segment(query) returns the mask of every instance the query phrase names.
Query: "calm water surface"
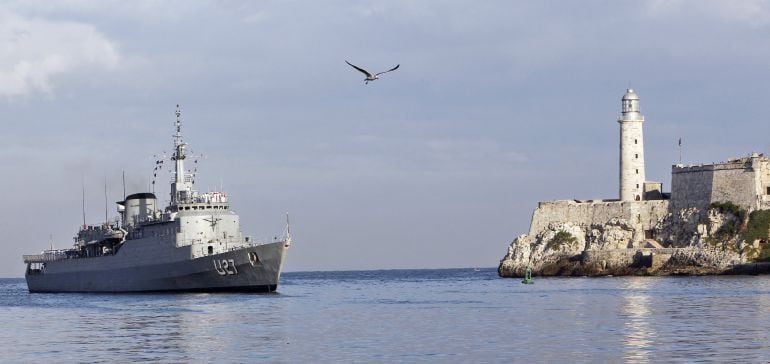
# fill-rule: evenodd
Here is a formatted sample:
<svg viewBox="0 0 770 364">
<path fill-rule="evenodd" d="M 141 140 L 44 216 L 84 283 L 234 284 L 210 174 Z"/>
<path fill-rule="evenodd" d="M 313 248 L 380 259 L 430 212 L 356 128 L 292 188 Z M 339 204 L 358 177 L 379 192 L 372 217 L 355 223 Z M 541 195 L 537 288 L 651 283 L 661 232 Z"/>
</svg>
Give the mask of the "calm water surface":
<svg viewBox="0 0 770 364">
<path fill-rule="evenodd" d="M 417 270 L 284 273 L 279 294 L 28 294 L 23 279 L 0 279 L 0 358 L 4 362 L 120 362 L 136 361 L 193 362 L 299 362 L 303 361 L 386 362 L 595 362 L 600 361 L 625 362 L 695 361 L 704 362 L 770 362 L 770 276 L 711 277 L 536 278 L 535 285 L 521 285 L 518 280 L 498 278 L 494 269 L 452 269 L 448 270 Z"/>
</svg>

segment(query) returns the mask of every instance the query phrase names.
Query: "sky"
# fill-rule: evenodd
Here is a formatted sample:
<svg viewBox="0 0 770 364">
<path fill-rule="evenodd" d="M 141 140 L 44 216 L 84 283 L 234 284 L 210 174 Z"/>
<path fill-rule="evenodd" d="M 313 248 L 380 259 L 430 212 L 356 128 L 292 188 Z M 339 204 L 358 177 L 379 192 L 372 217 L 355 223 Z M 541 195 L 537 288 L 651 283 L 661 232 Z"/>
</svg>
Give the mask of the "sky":
<svg viewBox="0 0 770 364">
<path fill-rule="evenodd" d="M 669 190 L 671 165 L 679 162 L 678 138 L 682 138 L 684 164 L 708 163 L 770 150 L 766 105 L 770 92 L 770 2 L 766 1 L 406 1 L 0 1 L 0 188 L 5 207 L 0 210 L 0 277 L 23 277 L 22 254 L 35 254 L 48 247 L 69 248 L 82 221 L 83 185 L 87 223 L 104 221 L 106 184 L 108 217 L 116 216 L 114 202 L 123 199 L 122 175 L 125 171 L 127 193 L 146 192 L 156 156 L 171 152 L 175 105 L 181 105 L 185 140 L 200 158 L 196 185 L 202 190 L 226 189 L 241 220 L 243 234 L 265 239 L 282 233 L 286 211 L 290 214 L 294 241 L 285 263 L 286 271 L 466 267 L 495 267 L 516 235 L 526 233 L 537 201 L 618 197 L 618 147 L 620 99 L 629 86 L 639 94 L 644 118 L 646 174 Z M 401 67 L 369 85 L 344 60 L 375 71 Z M 171 175 L 162 172 L 155 191 L 166 203 Z"/>
</svg>

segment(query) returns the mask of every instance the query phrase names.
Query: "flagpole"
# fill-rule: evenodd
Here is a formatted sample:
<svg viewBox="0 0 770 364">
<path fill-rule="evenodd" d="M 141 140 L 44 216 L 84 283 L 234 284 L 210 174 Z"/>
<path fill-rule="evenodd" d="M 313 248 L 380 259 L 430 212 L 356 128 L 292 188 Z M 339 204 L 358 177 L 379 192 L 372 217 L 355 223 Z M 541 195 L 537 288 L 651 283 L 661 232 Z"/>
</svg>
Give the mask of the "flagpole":
<svg viewBox="0 0 770 364">
<path fill-rule="evenodd" d="M 682 140 L 680 136 L 678 143 L 679 151 L 679 164 L 682 164 Z"/>
</svg>

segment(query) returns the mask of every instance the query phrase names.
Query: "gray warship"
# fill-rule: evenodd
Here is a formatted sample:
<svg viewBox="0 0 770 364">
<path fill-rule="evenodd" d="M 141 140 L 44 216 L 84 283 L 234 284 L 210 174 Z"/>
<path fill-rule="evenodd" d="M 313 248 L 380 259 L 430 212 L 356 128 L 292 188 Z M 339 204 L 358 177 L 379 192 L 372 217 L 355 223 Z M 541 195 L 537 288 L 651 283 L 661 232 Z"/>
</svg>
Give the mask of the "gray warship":
<svg viewBox="0 0 770 364">
<path fill-rule="evenodd" d="M 284 259 L 291 244 L 291 237 L 288 221 L 282 237 L 277 237 L 270 242 L 259 242 L 241 233 L 239 216 L 231 210 L 227 194 L 222 191 L 201 193 L 194 189 L 193 172 L 185 169 L 187 143 L 183 142 L 181 127 L 181 112 L 177 105 L 176 114 L 176 132 L 174 136 L 174 152 L 170 158 L 175 168 L 171 184 L 169 205 L 162 209 L 158 208 L 156 195 L 150 192 L 134 193 L 117 202 L 118 217 L 114 221 L 96 225 L 82 225 L 71 249 L 45 250 L 40 254 L 22 256 L 26 266 L 25 278 L 30 292 L 269 292 L 277 290 Z"/>
</svg>

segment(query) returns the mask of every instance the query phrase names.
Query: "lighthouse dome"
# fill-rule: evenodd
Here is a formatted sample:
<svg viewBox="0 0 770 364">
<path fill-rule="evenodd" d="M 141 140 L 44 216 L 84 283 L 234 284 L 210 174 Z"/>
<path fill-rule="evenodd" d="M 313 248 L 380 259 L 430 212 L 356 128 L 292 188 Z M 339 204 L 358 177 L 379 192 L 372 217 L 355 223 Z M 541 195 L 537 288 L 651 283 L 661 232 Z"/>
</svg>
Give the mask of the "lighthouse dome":
<svg viewBox="0 0 770 364">
<path fill-rule="evenodd" d="M 639 98 L 638 96 L 633 89 L 627 89 L 626 93 L 623 95 L 622 100 L 639 100 Z"/>
<path fill-rule="evenodd" d="M 638 95 L 634 91 L 634 90 L 629 88 L 623 96 L 622 99 L 622 112 L 625 116 L 624 115 L 624 119 L 630 120 L 634 120 L 639 119 L 640 115 L 636 115 L 640 112 L 640 101 Z"/>
</svg>

